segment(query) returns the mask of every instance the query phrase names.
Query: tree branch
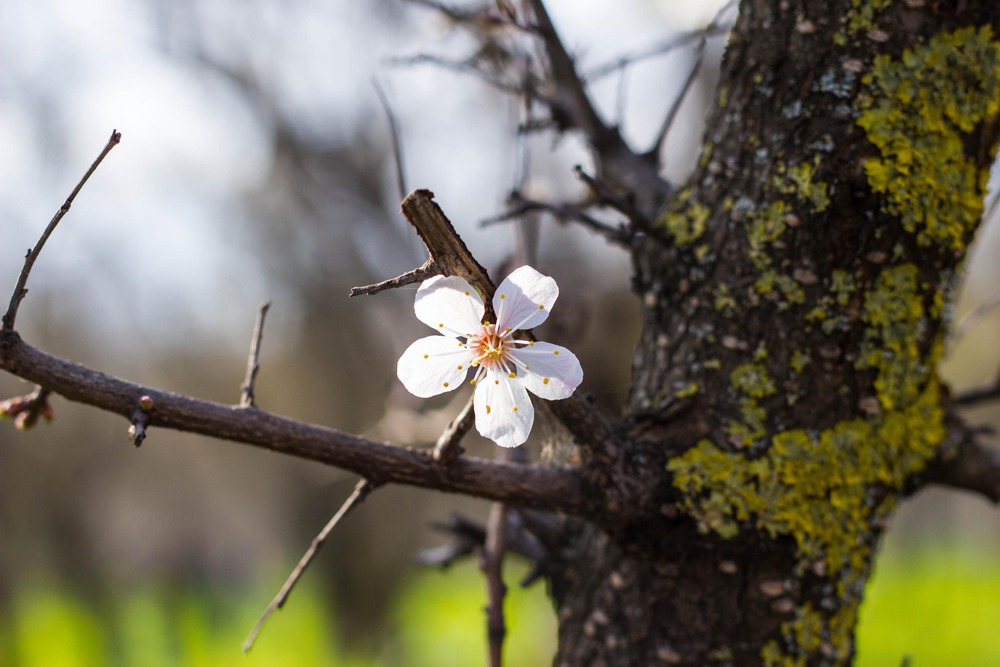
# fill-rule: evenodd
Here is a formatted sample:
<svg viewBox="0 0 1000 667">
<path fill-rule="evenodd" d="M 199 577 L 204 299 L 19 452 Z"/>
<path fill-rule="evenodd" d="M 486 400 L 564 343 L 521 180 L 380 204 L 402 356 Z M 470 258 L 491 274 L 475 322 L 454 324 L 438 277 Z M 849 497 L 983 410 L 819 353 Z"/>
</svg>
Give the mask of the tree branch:
<svg viewBox="0 0 1000 667">
<path fill-rule="evenodd" d="M 579 474 L 572 470 L 461 458 L 444 467 L 434 460 L 430 452 L 386 444 L 321 426 L 307 424 L 271 414 L 263 410 L 228 406 L 140 386 L 50 355 L 25 343 L 16 332 L 1 332 L 0 337 L 0 368 L 71 400 L 93 406 L 131 419 L 141 396 L 147 396 L 155 407 L 149 416 L 150 427 L 161 427 L 243 443 L 349 470 L 377 484 L 399 483 L 583 516 L 597 513 L 598 500 L 586 490 Z"/>
<path fill-rule="evenodd" d="M 10 300 L 8 309 L 2 318 L 1 332 L 13 331 L 18 309 L 21 302 L 27 294 L 26 284 L 32 268 L 49 237 L 62 219 L 70 209 L 76 197 L 107 155 L 121 141 L 121 133 L 114 129 L 107 143 L 52 219 L 33 248 L 26 255 L 25 262 Z"/>
<path fill-rule="evenodd" d="M 923 483 L 937 484 L 977 493 L 995 503 L 1000 503 L 1000 449 L 982 444 L 978 439 L 978 432 L 953 415 L 950 437 L 947 442 L 942 446 L 938 457 L 929 464 L 921 476 Z"/>
<path fill-rule="evenodd" d="M 257 637 L 268 619 L 275 611 L 282 608 L 287 601 L 293 589 L 327 539 L 329 535 L 336 526 L 352 509 L 365 500 L 376 487 L 367 480 L 363 479 L 356 484 L 354 490 L 320 532 L 313 540 L 310 546 L 283 585 L 279 592 L 273 599 L 252 629 L 244 643 L 242 648 L 245 654 L 251 650 Z"/>
</svg>

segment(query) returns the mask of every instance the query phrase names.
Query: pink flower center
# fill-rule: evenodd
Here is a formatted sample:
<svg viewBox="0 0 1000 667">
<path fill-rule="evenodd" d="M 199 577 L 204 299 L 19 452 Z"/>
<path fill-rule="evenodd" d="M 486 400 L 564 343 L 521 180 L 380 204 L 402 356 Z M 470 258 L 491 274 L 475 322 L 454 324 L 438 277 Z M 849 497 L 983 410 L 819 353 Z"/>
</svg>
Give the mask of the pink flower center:
<svg viewBox="0 0 1000 667">
<path fill-rule="evenodd" d="M 473 365 L 479 365 L 491 370 L 503 369 L 509 371 L 507 363 L 506 338 L 509 331 L 502 334 L 497 333 L 493 324 L 486 324 L 479 333 L 470 337 L 467 343 L 474 356 Z"/>
</svg>

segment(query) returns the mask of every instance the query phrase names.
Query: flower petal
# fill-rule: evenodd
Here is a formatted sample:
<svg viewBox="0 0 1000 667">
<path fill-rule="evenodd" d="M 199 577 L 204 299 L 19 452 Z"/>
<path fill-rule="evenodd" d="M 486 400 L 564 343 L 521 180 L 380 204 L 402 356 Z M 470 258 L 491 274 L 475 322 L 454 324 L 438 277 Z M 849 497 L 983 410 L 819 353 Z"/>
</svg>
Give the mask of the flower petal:
<svg viewBox="0 0 1000 667">
<path fill-rule="evenodd" d="M 477 429 L 481 435 L 492 440 L 502 447 L 515 447 L 527 441 L 533 422 L 534 412 L 530 397 L 519 379 L 512 380 L 503 374 L 489 371 L 479 380 L 475 391 L 474 404 Z"/>
<path fill-rule="evenodd" d="M 465 336 L 481 328 L 485 307 L 479 294 L 464 279 L 454 276 L 435 276 L 423 282 L 417 291 L 414 309 L 418 319 L 439 332 L 453 336 Z"/>
<path fill-rule="evenodd" d="M 397 362 L 397 376 L 408 391 L 419 397 L 431 397 L 457 388 L 464 380 L 471 365 L 472 353 L 463 343 L 453 338 L 435 335 L 419 339 L 410 345 Z"/>
<path fill-rule="evenodd" d="M 559 290 L 555 280 L 540 273 L 530 266 L 521 266 L 503 280 L 493 298 L 493 305 L 497 315 L 497 331 L 529 329 L 539 325 L 548 317 L 548 313 L 558 296 Z"/>
<path fill-rule="evenodd" d="M 536 342 L 530 345 L 523 347 L 509 353 L 519 364 L 518 373 L 522 374 L 525 387 L 539 397 L 550 400 L 556 400 L 569 397 L 582 382 L 583 372 L 579 361 L 575 355 L 566 348 L 545 342 Z"/>
</svg>

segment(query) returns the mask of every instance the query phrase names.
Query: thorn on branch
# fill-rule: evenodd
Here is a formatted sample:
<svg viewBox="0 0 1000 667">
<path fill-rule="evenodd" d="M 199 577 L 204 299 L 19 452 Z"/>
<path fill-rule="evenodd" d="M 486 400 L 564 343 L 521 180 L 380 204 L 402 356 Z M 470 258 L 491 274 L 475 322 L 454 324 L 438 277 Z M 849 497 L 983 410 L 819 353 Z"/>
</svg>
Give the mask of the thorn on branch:
<svg viewBox="0 0 1000 667">
<path fill-rule="evenodd" d="M 133 445 L 137 448 L 141 446 L 147 435 L 147 431 L 151 420 L 154 409 L 154 402 L 151 396 L 144 395 L 139 398 L 138 405 L 131 417 L 131 422 L 128 431 L 129 438 Z"/>
<path fill-rule="evenodd" d="M 241 395 L 240 406 L 244 408 L 255 407 L 255 394 L 254 389 L 256 377 L 259 371 L 259 357 L 265 319 L 272 302 L 260 303 L 251 342 L 245 378 L 241 388 Z"/>
<path fill-rule="evenodd" d="M 39 385 L 31 394 L 12 398 L 0 402 L 0 419 L 14 419 L 15 428 L 21 431 L 25 431 L 36 425 L 40 417 L 47 423 L 51 423 L 54 418 L 54 411 L 48 399 L 51 392 Z"/>
<path fill-rule="evenodd" d="M 265 610 L 251 631 L 244 643 L 242 649 L 244 653 L 249 652 L 268 618 L 278 609 L 282 608 L 287 601 L 293 589 L 320 549 L 334 528 L 352 509 L 365 500 L 378 484 L 362 478 L 356 485 L 353 491 L 326 525 L 313 540 L 310 546 L 277 594 Z"/>
<path fill-rule="evenodd" d="M 69 210 L 77 195 L 108 154 L 120 141 L 122 134 L 114 129 L 110 138 L 98 156 L 88 169 L 46 227 L 33 249 L 29 250 L 25 257 L 25 261 L 12 295 L 7 311 L 3 316 L 0 331 L 13 331 L 17 313 L 21 302 L 28 293 L 26 286 L 28 278 L 33 266 L 49 237 Z"/>
</svg>

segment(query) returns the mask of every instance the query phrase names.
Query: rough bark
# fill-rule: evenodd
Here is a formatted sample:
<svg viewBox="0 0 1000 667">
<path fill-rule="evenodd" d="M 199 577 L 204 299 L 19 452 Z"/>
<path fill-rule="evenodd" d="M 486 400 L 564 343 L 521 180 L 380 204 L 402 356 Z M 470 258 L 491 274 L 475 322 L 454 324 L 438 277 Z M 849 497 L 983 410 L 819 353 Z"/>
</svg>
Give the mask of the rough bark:
<svg viewBox="0 0 1000 667">
<path fill-rule="evenodd" d="M 856 616 L 880 534 L 900 497 L 937 454 L 947 435 L 947 405 L 935 371 L 955 278 L 981 216 L 986 180 L 995 151 L 1000 74 L 997 3 L 789 2 L 746 0 L 731 38 L 698 169 L 657 218 L 657 228 L 634 253 L 637 291 L 643 303 L 645 326 L 636 352 L 623 464 L 645 485 L 646 520 L 600 529 L 580 524 L 565 544 L 563 564 L 551 581 L 560 621 L 559 665 L 845 664 L 852 660 Z"/>
</svg>

